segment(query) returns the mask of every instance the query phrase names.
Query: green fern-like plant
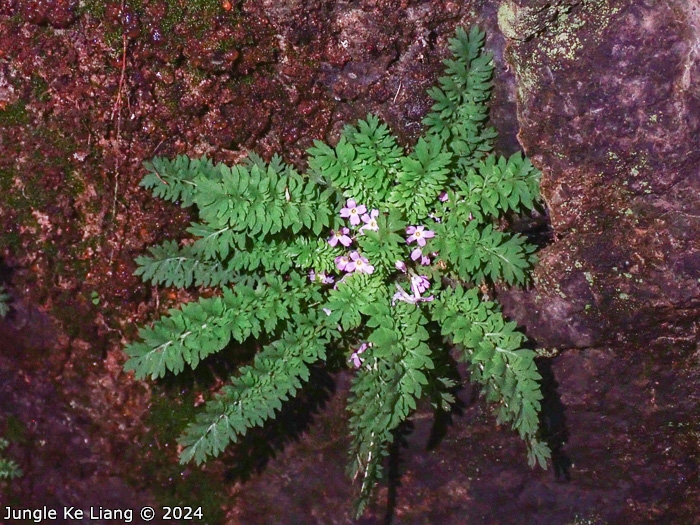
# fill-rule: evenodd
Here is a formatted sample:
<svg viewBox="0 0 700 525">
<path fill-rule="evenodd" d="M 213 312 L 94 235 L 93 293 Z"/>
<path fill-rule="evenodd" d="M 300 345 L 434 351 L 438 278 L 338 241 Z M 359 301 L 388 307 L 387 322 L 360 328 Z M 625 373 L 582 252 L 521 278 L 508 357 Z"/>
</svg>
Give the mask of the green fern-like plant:
<svg viewBox="0 0 700 525">
<path fill-rule="evenodd" d="M 0 285 L 0 318 L 3 318 L 9 313 L 10 309 L 9 303 L 11 299 L 11 295 L 7 294 L 3 285 Z"/>
<path fill-rule="evenodd" d="M 173 160 L 158 158 L 146 163 L 148 173 L 140 184 L 159 197 L 198 209 L 199 220 L 187 230 L 193 237 L 184 242 L 167 241 L 137 259 L 137 274 L 154 285 L 216 287 L 221 293 L 182 306 L 139 332 L 139 340 L 128 345 L 126 369 L 135 371 L 137 377 L 154 379 L 192 367 L 235 341 L 258 340 L 262 350 L 213 397 L 180 438 L 181 461 L 203 463 L 243 437 L 248 430 L 275 417 L 285 401 L 298 393 L 310 378 L 310 366 L 344 359 L 355 375 L 348 404 L 351 443 L 349 473 L 359 486 L 356 513 L 361 514 L 382 474 L 382 464 L 399 425 L 411 415 L 420 399 L 428 398 L 438 410 L 450 410 L 455 383 L 444 370 L 444 353 L 453 350 L 468 365 L 472 380 L 480 384 L 487 400 L 494 403 L 498 422 L 510 424 L 527 444 L 530 464 L 545 465 L 550 451 L 537 437 L 541 392 L 533 351 L 523 348 L 526 337 L 502 316 L 497 304 L 484 299 L 479 286 L 488 281 L 522 286 L 535 259 L 534 249 L 522 236 L 497 230 L 498 217 L 531 209 L 538 198 L 539 172 L 519 153 L 506 159 L 492 153 L 495 130 L 485 127 L 493 64 L 490 56 L 482 53 L 484 34 L 474 28 L 469 34 L 460 29 L 451 41 L 452 59 L 446 61 L 447 73 L 429 93 L 436 102 L 424 122 L 427 131 L 410 152 L 403 150 L 387 127 L 372 115 L 345 130 L 335 147 L 319 141 L 309 150 L 309 173 L 301 174 L 276 156 L 268 164 L 254 154 L 235 167 L 180 156 Z"/>
<path fill-rule="evenodd" d="M 12 460 L 0 457 L 0 479 L 11 479 L 19 477 L 22 475 L 22 472 L 18 465 Z M 0 438 L 0 452 L 4 449 L 9 445 L 8 441 L 3 438 Z"/>
</svg>

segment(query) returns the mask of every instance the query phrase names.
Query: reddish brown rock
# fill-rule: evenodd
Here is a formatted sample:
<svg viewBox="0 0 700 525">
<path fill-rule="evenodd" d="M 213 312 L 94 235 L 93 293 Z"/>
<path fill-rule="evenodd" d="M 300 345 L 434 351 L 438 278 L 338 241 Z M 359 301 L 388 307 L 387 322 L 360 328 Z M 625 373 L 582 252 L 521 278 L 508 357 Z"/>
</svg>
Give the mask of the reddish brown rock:
<svg viewBox="0 0 700 525">
<path fill-rule="evenodd" d="M 555 469 L 529 470 L 521 441 L 507 429 L 499 429 L 475 390 L 465 386 L 451 423 L 433 429 L 430 409 L 423 406 L 412 420 L 391 489 L 384 488 L 362 523 L 384 523 L 387 500 L 395 523 L 572 524 L 698 523 L 700 434 L 696 322 L 698 314 L 698 123 L 697 12 L 691 2 L 570 0 L 496 1 L 407 0 L 207 2 L 207 12 L 186 9 L 196 3 L 166 0 L 104 1 L 104 13 L 70 9 L 102 3 L 55 0 L 0 0 L 0 227 L 0 258 L 0 280 L 9 286 L 13 310 L 0 329 L 0 432 L 14 442 L 5 453 L 19 461 L 26 475 L 13 486 L 13 498 L 27 505 L 129 505 L 200 502 L 200 492 L 226 494 L 227 523 L 351 523 L 349 501 L 353 487 L 345 475 L 347 374 L 335 377 L 336 392 L 307 428 L 305 413 L 292 411 L 261 433 L 204 470 L 218 483 L 213 491 L 198 481 L 198 468 L 177 465 L 172 412 L 180 404 L 190 412 L 210 394 L 188 386 L 166 390 L 151 382 L 154 394 L 121 371 L 123 343 L 136 337 L 136 327 L 199 292 L 146 287 L 131 273 L 147 245 L 180 237 L 191 217 L 140 188 L 141 161 L 154 155 L 203 154 L 234 163 L 248 147 L 268 158 L 275 152 L 300 165 L 313 138 L 335 138 L 342 126 L 371 111 L 382 115 L 407 144 L 420 134 L 420 121 L 431 104 L 424 90 L 435 83 L 454 26 L 478 24 L 487 31 L 487 48 L 495 54 L 496 75 L 491 118 L 501 133 L 498 148 L 506 154 L 520 148 L 516 135 L 541 169 L 554 242 L 543 251 L 532 291 L 500 293 L 512 313 L 541 346 L 590 347 L 541 361 L 546 393 L 543 419 L 555 452 Z M 146 415 L 160 407 L 161 419 L 150 428 Z M 500 18 L 507 40 L 495 27 L 500 4 Z"/>
</svg>

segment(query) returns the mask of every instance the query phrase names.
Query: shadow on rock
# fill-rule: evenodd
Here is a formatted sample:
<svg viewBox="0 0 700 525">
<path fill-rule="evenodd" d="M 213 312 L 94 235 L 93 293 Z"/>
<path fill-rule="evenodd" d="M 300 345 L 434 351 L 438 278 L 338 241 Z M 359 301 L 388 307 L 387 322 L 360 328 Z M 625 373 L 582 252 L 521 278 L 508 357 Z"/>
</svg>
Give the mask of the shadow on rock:
<svg viewBox="0 0 700 525">
<path fill-rule="evenodd" d="M 328 371 L 319 367 L 311 367 L 309 380 L 305 388 L 295 397 L 284 403 L 283 407 L 273 420 L 269 420 L 263 427 L 250 430 L 242 440 L 224 460 L 227 469 L 225 477 L 227 481 L 248 481 L 253 474 L 261 473 L 272 459 L 276 458 L 278 453 L 283 451 L 287 444 L 298 441 L 302 435 L 312 424 L 316 415 L 324 408 L 336 388 L 334 379 Z"/>
<path fill-rule="evenodd" d="M 541 386 L 543 397 L 541 404 L 540 420 L 542 437 L 549 447 L 552 453 L 552 462 L 556 481 L 571 481 L 570 469 L 571 461 L 565 452 L 564 447 L 569 437 L 566 421 L 565 410 L 558 391 L 558 386 L 552 367 L 552 359 L 539 359 L 537 363 L 538 370 L 542 377 Z"/>
</svg>

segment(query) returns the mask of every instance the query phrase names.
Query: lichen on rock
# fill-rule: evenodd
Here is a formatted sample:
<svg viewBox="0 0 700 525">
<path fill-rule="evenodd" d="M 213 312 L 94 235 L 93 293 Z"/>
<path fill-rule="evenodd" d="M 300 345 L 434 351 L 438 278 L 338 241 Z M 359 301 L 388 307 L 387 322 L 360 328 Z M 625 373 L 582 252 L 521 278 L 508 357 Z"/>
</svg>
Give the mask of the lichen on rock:
<svg viewBox="0 0 700 525">
<path fill-rule="evenodd" d="M 522 2 L 503 2 L 499 15 L 516 14 L 506 26 L 510 40 L 506 53 L 518 79 L 520 139 L 526 151 L 543 170 L 542 191 L 548 206 L 555 242 L 544 250 L 535 277 L 540 284 L 533 294 L 519 294 L 512 304 L 542 343 L 581 347 L 604 344 L 634 342 L 644 344 L 678 325 L 693 333 L 700 310 L 700 199 L 700 156 L 694 138 L 700 130 L 700 92 L 683 79 L 696 74 L 700 65 L 693 13 L 680 1 L 662 4 L 629 1 L 613 3 L 595 0 L 570 3 L 568 12 L 555 23 L 551 8 L 519 7 Z"/>
</svg>

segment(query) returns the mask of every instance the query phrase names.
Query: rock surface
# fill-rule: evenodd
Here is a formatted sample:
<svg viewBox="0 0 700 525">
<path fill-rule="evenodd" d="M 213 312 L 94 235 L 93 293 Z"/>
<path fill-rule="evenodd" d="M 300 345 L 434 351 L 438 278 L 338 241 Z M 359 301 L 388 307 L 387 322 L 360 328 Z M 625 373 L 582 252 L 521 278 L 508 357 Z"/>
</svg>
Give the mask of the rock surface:
<svg viewBox="0 0 700 525">
<path fill-rule="evenodd" d="M 541 252 L 532 293 L 514 292 L 507 308 L 543 346 L 584 347 L 630 343 L 643 346 L 658 336 L 671 336 L 680 331 L 697 337 L 700 312 L 700 152 L 696 141 L 700 125 L 700 65 L 698 23 L 700 8 L 696 2 L 519 2 L 507 1 L 498 13 L 502 31 L 511 37 L 505 54 L 517 78 L 518 94 L 519 139 L 527 153 L 543 171 L 542 191 L 548 210 L 555 242 Z"/>
<path fill-rule="evenodd" d="M 565 524 L 700 523 L 700 387 L 698 326 L 700 303 L 699 46 L 700 8 L 695 1 L 597 0 L 418 1 L 414 0 L 300 1 L 179 1 L 13 0 L 0 3 L 0 254 L 0 278 L 15 299 L 12 314 L 0 327 L 0 431 L 14 441 L 7 453 L 20 462 L 26 476 L 8 488 L 12 504 L 195 504 L 216 492 L 209 523 L 349 523 L 350 482 L 345 478 L 344 376 L 331 378 L 336 392 L 308 425 L 294 414 L 203 471 L 177 465 L 174 439 L 207 392 L 187 380 L 153 386 L 153 394 L 121 371 L 122 347 L 145 321 L 192 296 L 190 292 L 150 289 L 133 276 L 134 257 L 164 238 L 179 238 L 189 214 L 157 201 L 139 187 L 142 161 L 156 155 L 205 154 L 234 163 L 247 148 L 303 165 L 304 151 L 315 138 L 334 139 L 345 124 L 372 111 L 386 120 L 407 144 L 416 137 L 429 102 L 424 90 L 433 85 L 455 26 L 481 25 L 496 61 L 496 76 L 491 117 L 500 134 L 498 149 L 507 154 L 523 147 L 541 170 L 551 237 L 528 291 L 498 290 L 499 298 L 539 346 L 562 348 L 558 356 L 540 361 L 546 394 L 542 416 L 556 460 L 548 472 L 527 469 L 523 445 L 508 429 L 497 429 L 485 406 L 467 385 L 461 393 L 462 406 L 445 429 L 434 428 L 428 410 L 419 410 L 405 439 L 394 481 L 360 523 L 388 523 L 386 501 L 394 523 Z"/>
</svg>

